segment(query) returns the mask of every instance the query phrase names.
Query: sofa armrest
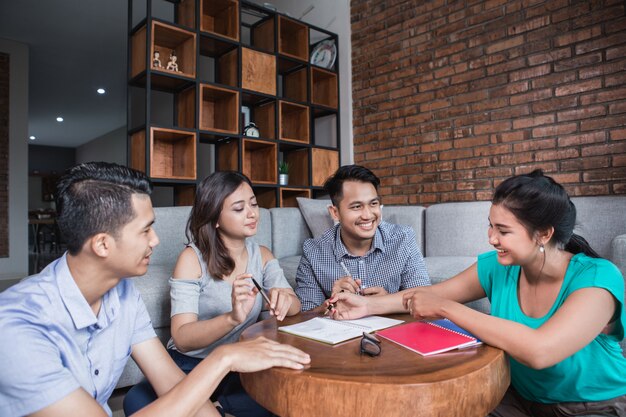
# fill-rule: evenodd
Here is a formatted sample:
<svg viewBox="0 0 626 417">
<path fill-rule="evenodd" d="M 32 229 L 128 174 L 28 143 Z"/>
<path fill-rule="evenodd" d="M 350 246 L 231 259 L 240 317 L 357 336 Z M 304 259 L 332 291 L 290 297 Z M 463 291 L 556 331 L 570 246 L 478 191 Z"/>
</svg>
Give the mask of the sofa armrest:
<svg viewBox="0 0 626 417">
<path fill-rule="evenodd" d="M 624 278 L 626 279 L 626 234 L 616 236 L 611 243 L 611 256 L 610 260 L 619 268 Z"/>
</svg>

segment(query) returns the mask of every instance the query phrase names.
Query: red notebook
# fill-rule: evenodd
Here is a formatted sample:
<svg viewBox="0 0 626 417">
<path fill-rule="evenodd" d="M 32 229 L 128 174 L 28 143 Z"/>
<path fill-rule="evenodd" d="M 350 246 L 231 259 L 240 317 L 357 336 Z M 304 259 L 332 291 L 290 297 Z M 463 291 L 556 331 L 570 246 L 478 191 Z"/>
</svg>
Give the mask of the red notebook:
<svg viewBox="0 0 626 417">
<path fill-rule="evenodd" d="M 383 337 L 391 341 L 425 356 L 436 354 L 459 348 L 472 346 L 481 343 L 475 338 L 441 327 L 429 322 L 412 322 L 406 324 L 397 326 L 376 332 L 376 335 Z"/>
</svg>

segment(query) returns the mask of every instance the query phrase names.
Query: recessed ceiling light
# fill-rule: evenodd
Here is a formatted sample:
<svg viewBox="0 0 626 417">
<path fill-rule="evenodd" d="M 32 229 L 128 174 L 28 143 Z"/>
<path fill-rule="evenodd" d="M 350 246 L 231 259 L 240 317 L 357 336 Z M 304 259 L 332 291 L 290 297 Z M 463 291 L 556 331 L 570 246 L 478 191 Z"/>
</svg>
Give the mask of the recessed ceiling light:
<svg viewBox="0 0 626 417">
<path fill-rule="evenodd" d="M 36 137 L 32 135 L 28 138 L 31 140 L 35 140 L 36 138 Z"/>
<path fill-rule="evenodd" d="M 60 116 L 56 118 L 57 123 L 58 122 L 62 122 L 64 121 L 63 117 L 60 117 Z"/>
<path fill-rule="evenodd" d="M 101 95 L 106 93 L 106 90 L 103 88 L 98 88 L 97 91 L 98 94 L 102 94 Z"/>
</svg>

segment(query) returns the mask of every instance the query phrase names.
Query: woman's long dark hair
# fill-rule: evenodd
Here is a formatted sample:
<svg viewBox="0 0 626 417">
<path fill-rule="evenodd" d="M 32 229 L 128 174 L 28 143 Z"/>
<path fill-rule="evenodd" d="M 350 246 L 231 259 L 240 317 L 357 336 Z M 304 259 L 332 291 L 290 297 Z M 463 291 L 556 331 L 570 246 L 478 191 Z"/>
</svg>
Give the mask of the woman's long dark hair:
<svg viewBox="0 0 626 417">
<path fill-rule="evenodd" d="M 531 236 L 537 231 L 544 231 L 553 226 L 554 232 L 551 240 L 558 246 L 573 254 L 582 253 L 595 258 L 600 257 L 590 246 L 584 238 L 573 233 L 576 220 L 576 209 L 564 188 L 550 177 L 544 175 L 542 170 L 538 169 L 528 174 L 520 175 L 509 178 L 503 182 L 496 188 L 492 201 L 494 205 L 502 205 L 512 212 L 525 227 Z"/>
<path fill-rule="evenodd" d="M 215 279 L 230 275 L 235 267 L 235 262 L 231 257 L 216 227 L 226 198 L 234 192 L 241 184 L 246 183 L 251 186 L 250 180 L 243 174 L 232 171 L 219 171 L 208 176 L 201 182 L 197 189 L 193 206 L 187 224 L 186 236 L 189 241 L 194 243 L 200 251 L 207 266 L 208 271 Z"/>
</svg>

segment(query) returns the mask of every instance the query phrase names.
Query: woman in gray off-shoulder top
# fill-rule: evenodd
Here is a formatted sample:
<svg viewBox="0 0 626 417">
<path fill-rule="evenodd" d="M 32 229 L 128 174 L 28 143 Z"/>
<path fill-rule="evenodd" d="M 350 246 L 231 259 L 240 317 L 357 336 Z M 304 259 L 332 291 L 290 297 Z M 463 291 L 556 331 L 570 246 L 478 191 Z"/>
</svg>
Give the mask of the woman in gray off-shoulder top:
<svg viewBox="0 0 626 417">
<path fill-rule="evenodd" d="M 260 211 L 248 177 L 236 172 L 215 172 L 200 183 L 187 225 L 187 236 L 190 242 L 180 255 L 170 280 L 171 292 L 171 338 L 167 346 L 170 354 L 183 371 L 189 372 L 216 347 L 237 341 L 244 329 L 256 322 L 265 302 L 251 281 L 253 277 L 269 295 L 271 305 L 265 307 L 280 321 L 286 316 L 297 314 L 301 307 L 299 300 L 285 278 L 282 270 L 270 250 L 248 239 L 256 234 Z M 271 414 L 247 395 L 240 382 L 238 374 L 229 374 L 214 393 L 212 400 L 218 402 L 218 410 L 222 415 L 226 412 L 237 417 L 266 416 Z M 145 381 L 130 390 L 124 403 L 137 404 L 132 413 L 156 399 L 156 394 Z"/>
</svg>

